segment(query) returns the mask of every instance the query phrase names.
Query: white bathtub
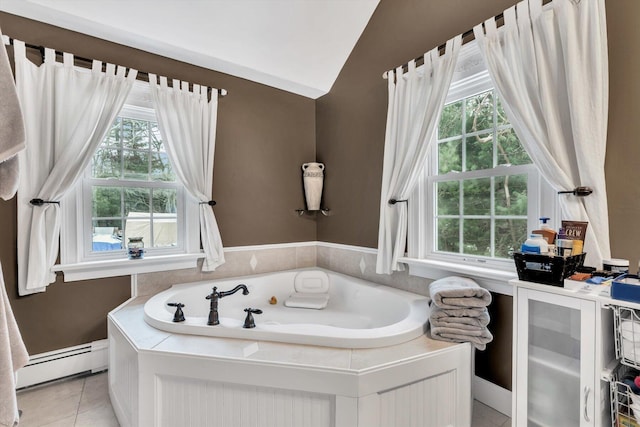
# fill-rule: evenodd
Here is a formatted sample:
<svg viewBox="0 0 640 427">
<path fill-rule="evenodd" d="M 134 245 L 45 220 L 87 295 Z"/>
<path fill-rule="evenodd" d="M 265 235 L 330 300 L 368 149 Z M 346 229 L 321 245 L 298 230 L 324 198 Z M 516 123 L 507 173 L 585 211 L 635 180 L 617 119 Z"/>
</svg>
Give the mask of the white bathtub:
<svg viewBox="0 0 640 427">
<path fill-rule="evenodd" d="M 283 303 L 294 291 L 294 277 L 301 272 L 311 269 L 289 271 L 237 278 L 177 285 L 156 295 L 147 301 L 144 307 L 144 319 L 151 326 L 169 332 L 208 336 L 270 341 L 347 348 L 372 348 L 398 344 L 421 336 L 427 328 L 430 311 L 427 297 L 402 291 L 326 270 L 316 269 L 312 271 L 323 271 L 329 276 L 330 287 L 328 306 L 322 310 L 286 307 Z M 239 284 L 245 284 L 250 292 L 245 296 L 241 291 L 220 299 L 218 306 L 220 325 L 207 326 L 210 303 L 206 298 L 212 291 L 213 286 L 218 287 L 218 292 L 231 290 Z M 262 310 L 263 314 L 254 314 L 256 327 L 251 329 L 243 328 L 245 314 L 244 309 L 249 307 Z M 184 304 L 185 321 L 177 323 L 172 321 L 175 308 L 166 305 L 171 302 Z M 272 305 L 268 302 L 274 295 L 278 304 Z"/>
</svg>

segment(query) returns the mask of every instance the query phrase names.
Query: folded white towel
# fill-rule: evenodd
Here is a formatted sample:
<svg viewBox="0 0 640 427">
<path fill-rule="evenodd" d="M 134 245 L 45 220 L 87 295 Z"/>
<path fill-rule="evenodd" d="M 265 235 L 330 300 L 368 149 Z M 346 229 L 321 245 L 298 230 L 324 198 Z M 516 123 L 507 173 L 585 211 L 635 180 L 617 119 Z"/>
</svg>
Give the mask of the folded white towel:
<svg viewBox="0 0 640 427">
<path fill-rule="evenodd" d="M 6 50 L 3 41 L 0 50 L 0 165 L 0 198 L 8 200 L 16 194 L 18 180 L 18 161 L 17 154 L 25 148 L 25 133 L 22 113 L 16 91 L 15 82 L 10 67 Z M 3 38 L 0 30 L 0 42 Z"/>
<path fill-rule="evenodd" d="M 431 324 L 438 326 L 461 325 L 467 325 L 479 327 L 485 327 L 490 323 L 490 318 L 486 307 L 480 308 L 441 309 L 432 303 L 431 308 L 430 320 Z"/>
<path fill-rule="evenodd" d="M 438 307 L 447 309 L 468 308 L 480 308 L 488 306 L 491 302 L 492 298 L 489 291 L 481 287 L 473 280 L 469 278 L 454 276 L 449 276 L 432 282 L 429 287 L 430 295 L 433 302 Z"/>
<path fill-rule="evenodd" d="M 458 328 L 438 327 L 431 325 L 431 335 L 433 339 L 452 342 L 471 342 L 477 350 L 486 350 L 486 344 L 493 340 L 493 336 L 487 328 L 482 328 L 479 330 L 472 331 Z"/>
<path fill-rule="evenodd" d="M 7 296 L 1 266 L 0 264 L 0 426 L 5 426 L 12 427 L 18 420 L 18 411 L 16 393 L 16 379 L 15 375 L 16 371 L 26 365 L 29 357 L 18 328 Z"/>
</svg>

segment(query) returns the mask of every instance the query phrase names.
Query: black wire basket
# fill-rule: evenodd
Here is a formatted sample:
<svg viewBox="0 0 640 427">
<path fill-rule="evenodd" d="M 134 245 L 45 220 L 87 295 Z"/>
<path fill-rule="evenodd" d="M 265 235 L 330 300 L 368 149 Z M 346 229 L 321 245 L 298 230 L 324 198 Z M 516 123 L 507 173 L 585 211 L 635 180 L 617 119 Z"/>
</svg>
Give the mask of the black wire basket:
<svg viewBox="0 0 640 427">
<path fill-rule="evenodd" d="M 586 253 L 566 257 L 558 256 L 553 256 L 529 253 L 515 252 L 513 255 L 519 279 L 522 280 L 556 286 L 563 286 L 564 279 L 574 274 L 577 269 L 583 265 L 584 260 Z"/>
</svg>

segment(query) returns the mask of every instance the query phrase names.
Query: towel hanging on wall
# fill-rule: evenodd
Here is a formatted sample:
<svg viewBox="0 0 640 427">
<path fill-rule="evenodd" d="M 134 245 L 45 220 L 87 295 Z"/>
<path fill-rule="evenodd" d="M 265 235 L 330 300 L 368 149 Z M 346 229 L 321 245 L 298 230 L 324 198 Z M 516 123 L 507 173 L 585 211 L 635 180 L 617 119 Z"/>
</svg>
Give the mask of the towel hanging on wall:
<svg viewBox="0 0 640 427">
<path fill-rule="evenodd" d="M 17 370 L 25 366 L 28 361 L 29 357 L 21 336 L 9 302 L 5 287 L 1 264 L 0 265 L 0 397 L 0 426 L 13 426 L 18 420 L 18 411 L 16 393 L 16 378 L 15 374 Z"/>
<path fill-rule="evenodd" d="M 0 98 L 3 102 L 0 102 L 0 198 L 7 200 L 11 199 L 16 193 L 18 185 L 19 165 L 17 154 L 25 148 L 25 133 L 23 119 L 18 99 L 14 80 L 5 48 L 0 48 Z M 5 39 L 0 29 L 0 39 Z"/>
</svg>

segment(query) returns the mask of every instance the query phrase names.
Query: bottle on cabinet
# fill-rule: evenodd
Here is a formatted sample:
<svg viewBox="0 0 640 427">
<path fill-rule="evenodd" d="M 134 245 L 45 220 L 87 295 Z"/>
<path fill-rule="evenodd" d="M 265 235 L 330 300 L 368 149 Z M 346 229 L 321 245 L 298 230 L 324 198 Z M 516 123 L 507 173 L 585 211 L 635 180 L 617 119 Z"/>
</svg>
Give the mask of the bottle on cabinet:
<svg viewBox="0 0 640 427">
<path fill-rule="evenodd" d="M 550 227 L 547 223 L 550 218 L 548 217 L 540 217 L 540 228 L 537 230 L 533 230 L 532 233 L 542 235 L 546 242 L 551 245 L 555 244 L 556 237 L 558 233 Z"/>
<path fill-rule="evenodd" d="M 539 234 L 531 233 L 526 241 L 522 244 L 521 248 L 521 252 L 526 253 L 531 253 L 547 255 L 549 251 L 549 246 L 546 240 Z"/>
</svg>

